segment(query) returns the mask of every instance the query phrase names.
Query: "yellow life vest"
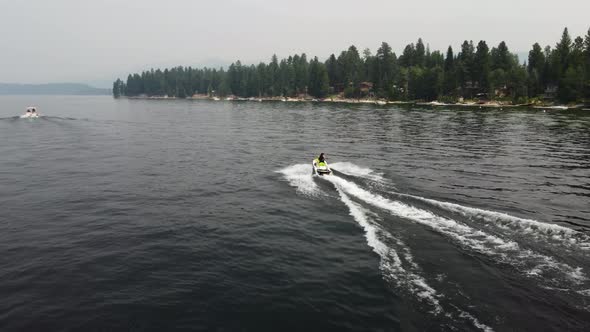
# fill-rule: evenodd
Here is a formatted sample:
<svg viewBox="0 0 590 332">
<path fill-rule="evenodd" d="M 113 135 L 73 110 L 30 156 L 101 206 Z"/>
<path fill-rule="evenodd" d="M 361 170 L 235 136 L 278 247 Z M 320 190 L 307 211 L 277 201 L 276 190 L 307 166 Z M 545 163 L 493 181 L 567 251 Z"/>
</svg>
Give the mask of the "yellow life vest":
<svg viewBox="0 0 590 332">
<path fill-rule="evenodd" d="M 327 166 L 325 162 L 321 162 L 320 163 L 319 158 L 317 158 L 313 161 L 316 163 L 317 167 L 323 167 Z"/>
</svg>

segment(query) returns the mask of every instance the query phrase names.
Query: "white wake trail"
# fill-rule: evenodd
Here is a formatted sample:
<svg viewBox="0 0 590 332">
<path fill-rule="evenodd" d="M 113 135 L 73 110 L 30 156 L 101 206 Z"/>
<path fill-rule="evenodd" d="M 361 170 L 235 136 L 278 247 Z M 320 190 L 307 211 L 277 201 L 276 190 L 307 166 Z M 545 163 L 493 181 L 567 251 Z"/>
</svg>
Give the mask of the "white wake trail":
<svg viewBox="0 0 590 332">
<path fill-rule="evenodd" d="M 403 195 L 405 196 L 417 199 L 469 218 L 476 218 L 495 225 L 503 229 L 531 236 L 539 240 L 548 241 L 554 241 L 558 244 L 571 247 L 575 249 L 590 250 L 590 236 L 570 228 L 554 224 L 541 222 L 536 220 L 520 218 L 504 213 L 464 206 L 455 203 L 443 202 L 418 196 L 410 195 Z"/>
<path fill-rule="evenodd" d="M 502 232 L 492 234 L 457 221 L 437 215 L 430 211 L 418 208 L 398 201 L 392 200 L 360 187 L 354 183 L 333 175 L 318 177 L 330 182 L 343 193 L 388 212 L 395 216 L 426 226 L 449 239 L 464 249 L 484 255 L 500 263 L 510 264 L 526 276 L 535 278 L 548 286 L 560 285 L 565 282 L 571 285 L 584 286 L 589 279 L 582 268 L 571 266 L 552 257 L 523 247 Z M 506 214 L 461 206 L 457 204 L 442 202 L 419 197 L 414 197 L 446 209 L 463 214 L 467 217 L 482 218 L 488 223 L 494 222 L 500 224 L 503 230 L 509 229 L 524 233 L 531 232 L 536 236 L 557 239 L 567 239 L 568 243 L 581 249 L 586 248 L 589 242 L 587 236 L 569 228 L 557 225 L 543 223 L 533 220 L 514 217 Z M 309 196 L 319 196 L 324 195 L 311 174 L 311 166 L 306 164 L 299 164 L 287 167 L 279 172 L 283 174 L 291 186 L 295 187 L 298 193 Z M 371 174 L 376 176 L 375 180 L 381 176 L 367 168 L 362 168 L 350 163 L 335 163 L 342 173 L 370 179 Z"/>
<path fill-rule="evenodd" d="M 374 181 L 383 183 L 385 180 L 382 173 L 375 172 L 373 169 L 361 167 L 349 162 L 337 162 L 330 165 L 331 167 L 340 172 L 344 174 L 358 177 L 368 179 Z"/>
<path fill-rule="evenodd" d="M 588 279 L 580 267 L 575 268 L 558 261 L 552 257 L 522 248 L 514 241 L 507 239 L 478 230 L 454 220 L 435 215 L 434 213 L 411 206 L 398 201 L 394 201 L 368 191 L 351 182 L 336 176 L 326 176 L 325 179 L 344 192 L 380 209 L 387 211 L 393 215 L 424 225 L 449 238 L 464 248 L 487 256 L 516 267 L 527 276 L 539 276 L 547 274 L 559 274 L 565 276 L 571 283 L 580 284 Z"/>
<path fill-rule="evenodd" d="M 383 274 L 385 280 L 393 283 L 396 287 L 408 292 L 414 296 L 418 300 L 426 303 L 434 309 L 430 312 L 436 315 L 443 314 L 444 310 L 439 299 L 445 297 L 441 294 L 438 294 L 436 290 L 428 284 L 427 280 L 420 275 L 421 269 L 415 261 L 408 246 L 385 230 L 377 223 L 373 221 L 369 218 L 369 212 L 361 206 L 350 199 L 348 195 L 344 193 L 342 189 L 337 186 L 336 188 L 340 196 L 342 202 L 349 208 L 350 214 L 354 219 L 364 230 L 367 243 L 380 257 L 380 268 Z M 469 321 L 472 325 L 481 330 L 487 332 L 493 332 L 492 328 L 482 323 L 475 317 L 469 313 L 452 305 L 457 311 L 455 314 L 449 313 L 444 314 L 449 318 L 457 317 Z M 385 242 L 395 244 L 396 248 L 402 252 L 400 254 L 388 246 Z"/>
<path fill-rule="evenodd" d="M 314 180 L 312 174 L 312 168 L 311 164 L 297 164 L 285 168 L 279 171 L 278 172 L 284 175 L 290 185 L 296 188 L 297 192 L 307 196 L 319 196 L 323 194 Z"/>
<path fill-rule="evenodd" d="M 439 315 L 443 311 L 438 299 L 439 295 L 426 281 L 426 280 L 415 271 L 419 268 L 414 262 L 408 247 L 400 240 L 394 237 L 388 232 L 375 223 L 370 221 L 367 215 L 367 211 L 353 201 L 341 190 L 337 189 L 340 195 L 341 200 L 350 209 L 350 214 L 365 231 L 365 236 L 368 244 L 380 257 L 380 267 L 386 280 L 392 281 L 398 287 L 408 291 L 422 301 L 425 301 L 434 308 L 432 312 Z M 395 250 L 387 246 L 381 238 L 385 238 L 391 242 L 395 242 L 397 246 L 401 247 L 404 252 L 404 262 Z"/>
</svg>

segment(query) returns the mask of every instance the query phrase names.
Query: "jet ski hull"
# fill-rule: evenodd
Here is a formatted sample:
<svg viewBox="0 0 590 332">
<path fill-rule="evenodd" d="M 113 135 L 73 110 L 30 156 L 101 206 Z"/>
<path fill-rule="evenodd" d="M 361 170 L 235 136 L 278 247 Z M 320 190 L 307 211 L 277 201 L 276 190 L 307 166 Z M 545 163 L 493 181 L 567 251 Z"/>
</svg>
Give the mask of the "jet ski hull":
<svg viewBox="0 0 590 332">
<path fill-rule="evenodd" d="M 21 115 L 20 118 L 37 118 L 40 116 L 37 114 L 23 114 L 25 115 Z"/>
<path fill-rule="evenodd" d="M 19 117 L 21 118 L 37 118 L 39 117 L 39 113 L 37 111 L 37 107 L 36 107 L 30 106 L 32 107 L 27 107 L 26 111 L 27 112 Z"/>
<path fill-rule="evenodd" d="M 330 168 L 324 166 L 322 167 L 316 167 L 314 164 L 313 166 L 313 170 L 314 174 L 321 175 L 328 175 L 332 173 L 331 169 L 328 169 Z"/>
</svg>

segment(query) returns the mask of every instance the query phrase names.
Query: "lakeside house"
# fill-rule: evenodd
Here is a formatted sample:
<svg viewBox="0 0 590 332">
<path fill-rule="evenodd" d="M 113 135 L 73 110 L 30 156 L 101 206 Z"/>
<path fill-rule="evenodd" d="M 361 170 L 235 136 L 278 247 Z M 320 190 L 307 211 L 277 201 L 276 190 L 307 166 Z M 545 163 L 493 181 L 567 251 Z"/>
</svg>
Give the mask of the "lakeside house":
<svg viewBox="0 0 590 332">
<path fill-rule="evenodd" d="M 366 96 L 371 98 L 374 97 L 373 86 L 375 85 L 371 82 L 361 82 L 359 88 L 360 86 L 360 91 L 361 95 Z"/>
<path fill-rule="evenodd" d="M 557 94 L 558 86 L 554 84 L 549 84 L 546 88 L 542 97 L 545 100 L 554 100 L 557 96 Z"/>
<path fill-rule="evenodd" d="M 494 89 L 494 96 L 497 98 L 504 98 L 508 96 L 510 91 L 506 85 Z"/>
<path fill-rule="evenodd" d="M 462 95 L 463 95 L 469 98 L 467 99 L 471 99 L 478 93 L 476 92 L 480 91 L 479 83 L 477 82 L 470 81 L 466 81 L 464 86 L 462 88 Z"/>
</svg>

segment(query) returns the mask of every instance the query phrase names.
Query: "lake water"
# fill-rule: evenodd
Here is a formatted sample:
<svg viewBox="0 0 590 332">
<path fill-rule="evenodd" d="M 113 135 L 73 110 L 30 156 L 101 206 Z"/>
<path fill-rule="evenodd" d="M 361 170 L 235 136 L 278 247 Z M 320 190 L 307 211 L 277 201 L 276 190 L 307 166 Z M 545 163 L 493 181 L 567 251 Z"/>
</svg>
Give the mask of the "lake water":
<svg viewBox="0 0 590 332">
<path fill-rule="evenodd" d="M 70 97 L 0 96 L 0 330 L 4 331 L 316 331 L 373 330 L 380 331 L 499 330 L 587 331 L 590 326 L 590 112 L 522 110 L 435 109 L 278 102 L 222 102 L 171 100 L 115 100 L 109 97 Z M 322 151 L 335 171 L 333 176 L 312 177 L 311 160 Z M 37 105 L 43 117 L 36 119 L 18 119 L 27 105 Z"/>
</svg>

